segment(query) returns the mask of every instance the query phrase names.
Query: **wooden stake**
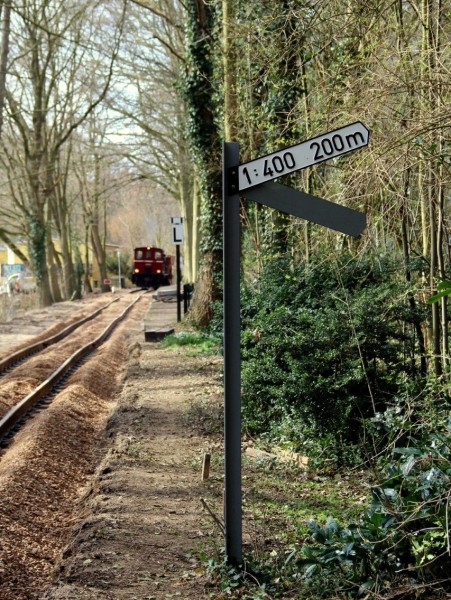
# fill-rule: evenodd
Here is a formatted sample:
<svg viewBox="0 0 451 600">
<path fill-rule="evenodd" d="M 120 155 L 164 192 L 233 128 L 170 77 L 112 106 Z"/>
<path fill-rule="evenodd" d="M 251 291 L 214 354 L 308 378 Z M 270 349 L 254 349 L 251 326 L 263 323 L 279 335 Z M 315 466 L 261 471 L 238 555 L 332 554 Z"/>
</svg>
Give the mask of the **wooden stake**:
<svg viewBox="0 0 451 600">
<path fill-rule="evenodd" d="M 208 480 L 209 476 L 211 458 L 211 454 L 207 453 L 205 454 L 204 454 L 202 470 L 202 481 L 204 481 Z"/>
</svg>

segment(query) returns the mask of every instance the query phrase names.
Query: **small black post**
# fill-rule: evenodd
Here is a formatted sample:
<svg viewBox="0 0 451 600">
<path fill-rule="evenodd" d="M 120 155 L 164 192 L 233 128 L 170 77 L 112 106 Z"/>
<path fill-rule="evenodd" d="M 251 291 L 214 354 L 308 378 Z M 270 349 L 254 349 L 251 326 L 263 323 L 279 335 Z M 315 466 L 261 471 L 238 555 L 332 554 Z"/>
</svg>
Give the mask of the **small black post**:
<svg viewBox="0 0 451 600">
<path fill-rule="evenodd" d="M 187 313 L 189 304 L 189 297 L 188 299 L 189 291 L 189 284 L 184 284 L 183 289 L 183 296 L 184 314 L 186 314 Z"/>
<path fill-rule="evenodd" d="M 241 497 L 241 406 L 240 389 L 241 383 L 240 366 L 240 209 L 237 178 L 237 168 L 239 164 L 239 143 L 225 142 L 223 146 L 223 292 L 224 314 L 224 393 L 225 431 L 224 435 L 225 447 L 225 485 L 224 508 L 226 556 L 229 563 L 237 565 L 242 562 L 242 520 Z M 229 176 L 236 177 L 236 182 L 229 181 Z M 236 174 L 232 172 L 236 166 Z"/>
<path fill-rule="evenodd" d="M 180 256 L 180 246 L 178 243 L 176 246 L 176 283 L 177 305 L 177 322 L 181 322 L 181 279 Z"/>
<path fill-rule="evenodd" d="M 184 312 L 185 315 L 187 313 L 190 306 L 193 290 L 193 284 L 184 284 L 183 289 Z"/>
</svg>

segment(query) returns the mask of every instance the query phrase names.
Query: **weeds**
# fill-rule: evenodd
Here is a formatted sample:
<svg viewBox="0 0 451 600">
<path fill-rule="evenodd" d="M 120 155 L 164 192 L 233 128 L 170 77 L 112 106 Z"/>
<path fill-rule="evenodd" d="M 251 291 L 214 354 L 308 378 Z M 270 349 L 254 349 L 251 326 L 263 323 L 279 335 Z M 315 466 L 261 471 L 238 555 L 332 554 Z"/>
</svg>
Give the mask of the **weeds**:
<svg viewBox="0 0 451 600">
<path fill-rule="evenodd" d="M 343 527 L 347 520 L 358 517 L 369 491 L 369 483 L 362 473 L 334 477 L 318 475 L 314 472 L 301 471 L 298 467 L 274 461 L 261 461 L 245 457 L 243 461 L 243 513 L 244 543 L 243 554 L 245 561 L 243 569 L 235 569 L 224 560 L 222 541 L 218 530 L 214 539 L 210 541 L 211 547 L 199 554 L 212 586 L 219 591 L 212 597 L 251 600 L 268 599 L 287 600 L 305 598 L 311 600 L 318 598 L 311 585 L 303 580 L 301 570 L 289 556 L 294 550 L 298 551 L 301 541 L 307 543 L 310 537 L 310 531 L 306 523 L 314 518 L 325 525 L 328 515 L 332 515 Z M 215 498 L 208 498 L 216 514 L 220 514 L 222 496 L 219 489 Z M 217 481 L 214 486 L 221 487 L 223 482 Z M 301 596 L 308 587 L 309 594 Z"/>
<path fill-rule="evenodd" d="M 189 346 L 193 348 L 188 355 L 195 356 L 201 354 L 211 354 L 216 353 L 219 346 L 219 340 L 214 336 L 193 331 L 181 331 L 163 338 L 161 345 L 162 347 L 167 348 L 185 346 Z"/>
</svg>

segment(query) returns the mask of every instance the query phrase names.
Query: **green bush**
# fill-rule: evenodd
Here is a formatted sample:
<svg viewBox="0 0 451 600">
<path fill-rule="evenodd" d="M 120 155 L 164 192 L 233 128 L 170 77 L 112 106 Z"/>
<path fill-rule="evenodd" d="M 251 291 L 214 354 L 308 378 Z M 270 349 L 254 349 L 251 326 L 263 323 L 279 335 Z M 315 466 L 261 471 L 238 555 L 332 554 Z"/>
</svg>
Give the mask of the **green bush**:
<svg viewBox="0 0 451 600">
<path fill-rule="evenodd" d="M 442 394 L 441 399 L 442 406 L 432 414 L 429 407 L 419 406 L 414 417 L 409 406 L 404 421 L 399 410 L 396 420 L 398 426 L 394 427 L 393 412 L 390 408 L 386 414 L 377 416 L 378 421 L 392 427 L 393 438 L 407 445 L 400 447 L 395 445 L 389 453 L 389 461 L 384 468 L 385 479 L 372 489 L 371 504 L 357 523 L 342 527 L 330 518 L 323 528 L 311 520 L 309 524 L 314 544 L 304 544 L 289 555 L 288 562 L 294 561 L 302 576 L 314 588 L 327 589 L 327 594 L 341 592 L 364 591 L 380 594 L 401 585 L 407 597 L 421 597 L 430 598 L 451 591 L 450 564 L 449 492 L 451 481 L 451 419 L 448 412 L 450 398 Z"/>
<path fill-rule="evenodd" d="M 357 444 L 363 437 L 365 420 L 384 410 L 389 399 L 397 392 L 407 376 L 415 376 L 415 360 L 410 353 L 414 345 L 412 323 L 417 316 L 412 314 L 405 299 L 405 287 L 396 281 L 396 270 L 392 264 L 352 258 L 348 256 L 336 262 L 331 261 L 293 267 L 287 260 L 269 266 L 256 285 L 242 291 L 242 353 L 243 413 L 245 426 L 253 433 L 271 432 L 289 439 L 313 453 L 324 453 L 343 463 L 349 460 L 349 444 Z"/>
</svg>

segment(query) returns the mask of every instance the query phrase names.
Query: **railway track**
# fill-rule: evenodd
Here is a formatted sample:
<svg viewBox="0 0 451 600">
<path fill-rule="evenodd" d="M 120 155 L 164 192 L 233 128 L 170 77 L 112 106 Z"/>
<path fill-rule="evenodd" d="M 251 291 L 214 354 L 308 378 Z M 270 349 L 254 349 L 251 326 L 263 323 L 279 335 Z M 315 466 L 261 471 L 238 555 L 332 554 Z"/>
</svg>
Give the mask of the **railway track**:
<svg viewBox="0 0 451 600">
<path fill-rule="evenodd" d="M 82 319 L 70 325 L 57 334 L 21 349 L 3 358 L 0 362 L 0 445 L 7 445 L 12 436 L 25 421 L 27 416 L 37 407 L 49 402 L 50 396 L 61 387 L 63 381 L 94 351 L 102 344 L 144 294 L 140 294 L 132 300 L 126 296 L 115 299 Z"/>
<path fill-rule="evenodd" d="M 85 323 L 97 317 L 101 312 L 105 310 L 115 302 L 119 301 L 118 297 L 103 306 L 85 317 L 68 326 L 58 333 L 45 339 L 35 343 L 33 343 L 10 354 L 0 360 L 0 377 L 11 368 L 27 357 L 40 351 L 68 336 L 73 331 Z"/>
</svg>

